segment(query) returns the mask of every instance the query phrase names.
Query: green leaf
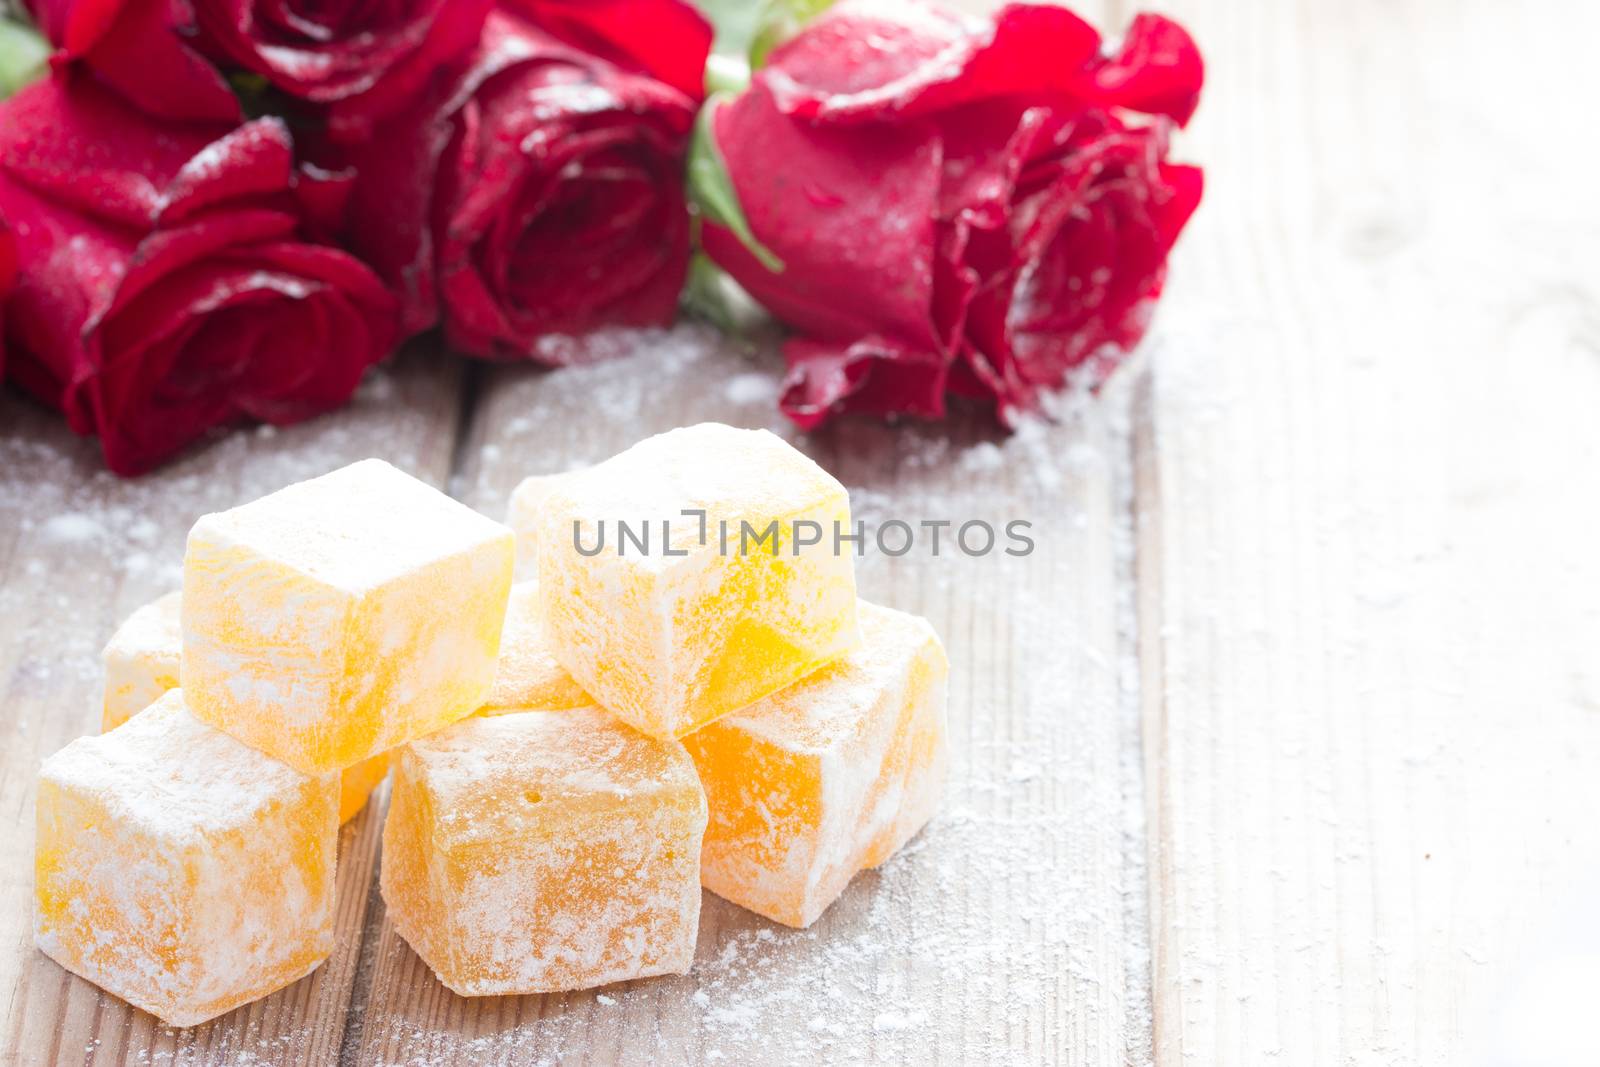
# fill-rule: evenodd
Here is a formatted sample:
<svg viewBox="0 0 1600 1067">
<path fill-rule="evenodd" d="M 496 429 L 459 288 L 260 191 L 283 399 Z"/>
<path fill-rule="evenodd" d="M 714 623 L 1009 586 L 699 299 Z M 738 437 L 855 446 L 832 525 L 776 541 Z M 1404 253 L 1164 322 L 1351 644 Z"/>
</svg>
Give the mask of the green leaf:
<svg viewBox="0 0 1600 1067">
<path fill-rule="evenodd" d="M 711 22 L 715 30 L 713 52 L 707 63 L 706 83 L 708 92 L 736 92 L 748 85 L 751 71 L 763 65 L 772 48 L 797 32 L 806 22 L 831 6 L 834 0 L 696 0 L 697 7 Z"/>
<path fill-rule="evenodd" d="M 702 252 L 696 252 L 691 259 L 688 278 L 683 296 L 683 304 L 686 310 L 709 322 L 727 336 L 747 342 L 755 342 L 778 329 L 776 321 L 731 277 Z"/>
<path fill-rule="evenodd" d="M 695 4 L 712 25 L 715 32 L 712 53 L 707 62 L 706 85 L 708 93 L 740 91 L 749 83 L 750 71 L 747 58 L 750 44 L 756 32 L 766 0 L 695 0 Z"/>
<path fill-rule="evenodd" d="M 755 70 L 762 67 L 773 48 L 792 37 L 808 22 L 830 7 L 835 0 L 767 0 L 759 6 L 763 12 L 749 46 L 747 55 L 750 67 Z"/>
<path fill-rule="evenodd" d="M 6 98 L 47 74 L 49 57 L 51 50 L 49 43 L 33 26 L 17 18 L 0 16 L 0 99 Z"/>
<path fill-rule="evenodd" d="M 715 94 L 708 98 L 698 115 L 689 151 L 687 169 L 690 196 L 700 215 L 732 231 L 767 270 L 778 274 L 784 270 L 783 261 L 755 238 L 735 191 L 713 132 L 713 120 L 716 109 L 726 100 L 724 94 Z"/>
</svg>

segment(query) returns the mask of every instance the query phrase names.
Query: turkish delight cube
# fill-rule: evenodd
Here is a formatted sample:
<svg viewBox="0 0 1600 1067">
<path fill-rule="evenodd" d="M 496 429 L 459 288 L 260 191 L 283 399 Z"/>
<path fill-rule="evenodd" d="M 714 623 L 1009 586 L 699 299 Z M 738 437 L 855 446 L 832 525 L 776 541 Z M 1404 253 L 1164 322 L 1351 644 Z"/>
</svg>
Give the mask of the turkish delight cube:
<svg viewBox="0 0 1600 1067">
<path fill-rule="evenodd" d="M 568 477 L 568 473 L 527 476 L 513 490 L 508 505 L 506 525 L 512 529 L 516 537 L 516 558 L 515 573 L 518 581 L 535 578 L 537 574 L 537 532 L 544 500 L 562 480 Z"/>
<path fill-rule="evenodd" d="M 771 433 L 704 424 L 654 436 L 601 464 L 566 476 L 544 497 L 538 535 L 539 585 L 545 620 L 558 659 L 585 691 L 627 723 L 653 737 L 679 737 L 795 682 L 858 644 L 853 559 L 833 535 L 850 533 L 847 490 L 815 463 Z"/>
<path fill-rule="evenodd" d="M 649 739 L 595 708 L 473 717 L 400 749 L 383 838 L 382 895 L 394 926 L 448 988 L 465 996 L 572 990 L 653 975 L 686 972 L 692 962 L 700 908 L 700 844 L 706 821 L 705 801 L 692 764 L 680 743 Z"/>
<path fill-rule="evenodd" d="M 151 707 L 109 733 L 78 739 L 43 762 L 37 800 L 35 940 L 40 949 L 63 966 L 172 1025 L 194 1025 L 292 983 L 318 966 L 333 949 L 338 786 L 334 776 L 308 777 L 196 719 L 185 708 L 182 690 L 171 690 Z"/>
<path fill-rule="evenodd" d="M 595 703 L 578 685 L 556 659 L 541 618 L 536 579 L 515 584 L 511 590 L 503 631 L 495 681 L 480 712 L 490 714 L 528 710 L 560 710 L 590 706 Z"/>
<path fill-rule="evenodd" d="M 948 667 L 943 648 L 926 620 L 861 601 L 859 608 L 863 646 L 795 685 L 685 738 L 707 794 L 709 818 L 702 859 L 703 885 L 722 897 L 788 926 L 807 927 L 839 896 L 856 872 L 881 865 L 925 824 L 932 814 L 947 767 L 946 686 Z"/>
<path fill-rule="evenodd" d="M 106 686 L 101 732 L 114 729 L 178 685 L 182 645 L 179 590 L 135 611 L 116 632 L 105 650 Z M 363 809 L 370 795 L 387 774 L 390 756 L 386 751 L 345 769 L 340 776 L 340 824 L 348 821 Z"/>
<path fill-rule="evenodd" d="M 512 532 L 379 460 L 366 460 L 222 513 L 203 516 L 190 532 L 184 566 L 182 683 L 194 715 L 308 774 L 340 770 L 469 715 L 479 707 L 493 680 L 512 569 Z"/>
<path fill-rule="evenodd" d="M 166 692 L 178 686 L 182 644 L 180 612 L 181 592 L 174 591 L 136 610 L 118 628 L 104 649 L 105 685 L 102 712 L 102 732 L 111 730 L 151 704 Z"/>
</svg>

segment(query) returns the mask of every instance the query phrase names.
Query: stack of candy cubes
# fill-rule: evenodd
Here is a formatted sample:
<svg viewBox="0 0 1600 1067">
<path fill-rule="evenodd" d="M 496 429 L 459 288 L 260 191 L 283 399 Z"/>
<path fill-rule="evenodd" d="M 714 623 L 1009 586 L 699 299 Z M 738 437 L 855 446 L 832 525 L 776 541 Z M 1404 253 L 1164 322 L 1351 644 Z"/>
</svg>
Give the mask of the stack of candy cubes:
<svg viewBox="0 0 1600 1067">
<path fill-rule="evenodd" d="M 378 460 L 367 460 L 198 521 L 188 536 L 182 589 L 131 615 L 107 645 L 103 733 L 75 741 L 43 763 L 37 801 L 36 944 L 60 964 L 173 1025 L 194 1025 L 281 988 L 312 971 L 332 952 L 337 830 L 392 771 L 379 881 L 389 921 L 446 986 L 462 996 L 559 992 L 690 969 L 703 888 L 787 926 L 810 926 L 860 870 L 880 865 L 930 819 L 947 763 L 944 650 L 926 621 L 856 599 L 852 550 L 833 535 L 852 532 L 846 490 L 775 435 L 706 424 L 661 434 L 585 471 L 527 479 L 514 493 L 505 527 Z"/>
</svg>

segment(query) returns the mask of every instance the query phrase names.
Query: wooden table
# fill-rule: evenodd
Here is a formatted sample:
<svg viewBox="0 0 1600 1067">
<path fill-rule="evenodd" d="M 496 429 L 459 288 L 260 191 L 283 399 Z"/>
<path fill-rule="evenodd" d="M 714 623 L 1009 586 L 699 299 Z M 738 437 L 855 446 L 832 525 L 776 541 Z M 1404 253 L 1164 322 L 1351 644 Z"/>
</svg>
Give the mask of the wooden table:
<svg viewBox="0 0 1600 1067">
<path fill-rule="evenodd" d="M 445 992 L 385 922 L 375 883 L 384 795 L 342 833 L 338 950 L 313 977 L 204 1027 L 175 1032 L 66 973 L 31 948 L 32 793 L 38 760 L 97 724 L 98 649 L 122 616 L 176 584 L 184 533 L 195 517 L 366 455 L 381 455 L 495 516 L 520 476 L 590 462 L 662 428 L 708 419 L 774 427 L 775 354 L 741 352 L 698 326 L 594 338 L 585 349 L 622 358 L 554 373 L 474 367 L 418 347 L 374 376 L 350 411 L 286 431 L 244 431 L 132 484 L 101 474 L 95 448 L 15 396 L 0 404 L 0 1063 L 536 1063 L 1453 1064 L 1536 1061 L 1512 1009 L 1585 928 L 1561 910 L 1595 900 L 1600 746 L 1600 229 L 1591 105 L 1600 98 L 1592 5 L 1461 0 L 1172 0 L 1210 60 L 1206 103 L 1180 151 L 1208 167 L 1208 196 L 1181 249 L 1154 336 L 1101 396 L 1064 401 L 1058 423 L 1004 438 L 979 417 L 932 429 L 850 422 L 795 441 L 848 483 L 861 518 L 1031 519 L 1039 549 L 1026 559 L 870 555 L 859 568 L 865 595 L 931 617 L 950 647 L 955 766 L 941 815 L 898 859 L 858 881 L 812 931 L 786 931 L 707 895 L 693 974 L 569 995 L 468 1001 Z M 1123 4 L 1088 7 L 1104 25 L 1125 23 Z M 1485 1058 L 1508 1032 L 1514 1057 Z"/>
</svg>

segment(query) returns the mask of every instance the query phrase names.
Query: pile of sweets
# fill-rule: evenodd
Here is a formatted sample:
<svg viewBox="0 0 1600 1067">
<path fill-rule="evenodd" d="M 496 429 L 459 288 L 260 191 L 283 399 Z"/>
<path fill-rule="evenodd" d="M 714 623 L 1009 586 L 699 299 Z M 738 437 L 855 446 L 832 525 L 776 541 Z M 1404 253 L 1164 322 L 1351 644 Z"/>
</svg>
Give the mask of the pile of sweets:
<svg viewBox="0 0 1600 1067">
<path fill-rule="evenodd" d="M 107 644 L 103 733 L 75 741 L 43 763 L 37 803 L 36 944 L 65 967 L 174 1025 L 194 1025 L 283 987 L 315 969 L 332 951 L 337 826 L 359 812 L 393 766 L 379 883 L 390 921 L 448 988 L 466 996 L 565 991 L 690 969 L 703 887 L 785 925 L 809 926 L 860 870 L 880 865 L 929 820 L 947 765 L 944 651 L 926 621 L 856 599 L 852 555 L 832 541 L 833 522 L 849 527 L 848 495 L 836 480 L 772 434 L 706 424 L 658 435 L 591 469 L 525 480 L 512 497 L 508 530 L 378 460 L 364 461 L 195 523 L 187 542 L 183 589 L 135 612 Z"/>
</svg>

